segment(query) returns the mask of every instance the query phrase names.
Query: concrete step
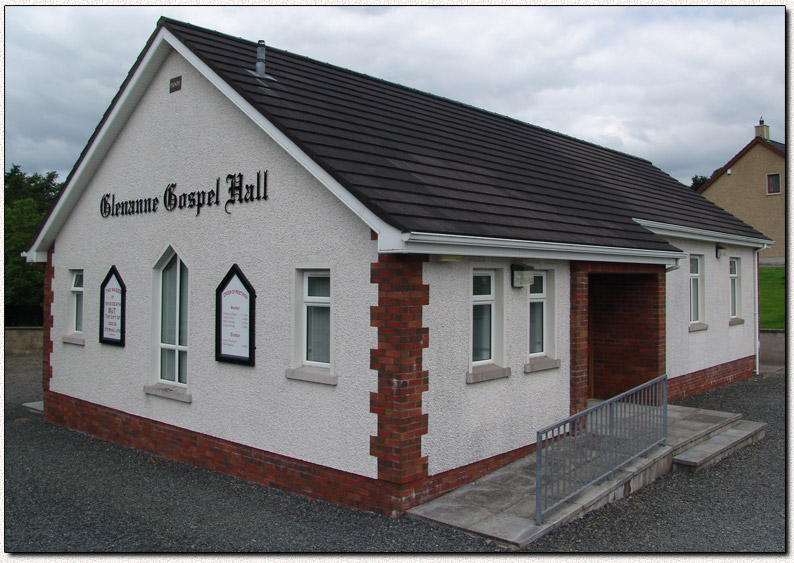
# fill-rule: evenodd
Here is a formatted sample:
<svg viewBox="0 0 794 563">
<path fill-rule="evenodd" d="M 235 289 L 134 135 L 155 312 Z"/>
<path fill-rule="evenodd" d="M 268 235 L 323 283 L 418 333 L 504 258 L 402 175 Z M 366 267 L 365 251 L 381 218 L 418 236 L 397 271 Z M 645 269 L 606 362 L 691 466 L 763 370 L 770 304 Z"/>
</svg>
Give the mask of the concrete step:
<svg viewBox="0 0 794 563">
<path fill-rule="evenodd" d="M 766 423 L 747 421 L 743 420 L 720 432 L 706 440 L 686 450 L 679 453 L 673 457 L 673 471 L 683 471 L 696 472 L 711 466 L 740 449 L 762 439 L 765 435 Z"/>
<path fill-rule="evenodd" d="M 674 456 L 693 447 L 734 426 L 742 421 L 742 414 L 702 409 L 694 409 L 672 405 L 668 405 L 668 430 L 667 445 L 672 447 Z"/>
<path fill-rule="evenodd" d="M 30 411 L 38 414 L 42 414 L 44 409 L 43 401 L 36 401 L 32 402 L 28 402 L 21 405 Z"/>
</svg>

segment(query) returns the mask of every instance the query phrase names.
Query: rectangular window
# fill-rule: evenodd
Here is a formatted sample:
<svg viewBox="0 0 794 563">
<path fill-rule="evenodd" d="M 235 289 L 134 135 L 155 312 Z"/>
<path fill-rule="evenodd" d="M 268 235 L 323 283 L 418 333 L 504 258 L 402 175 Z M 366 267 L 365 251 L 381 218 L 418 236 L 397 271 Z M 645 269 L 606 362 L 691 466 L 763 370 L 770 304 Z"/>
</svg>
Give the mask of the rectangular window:
<svg viewBox="0 0 794 563">
<path fill-rule="evenodd" d="M 160 272 L 161 290 L 160 358 L 160 379 L 174 383 L 187 384 L 188 321 L 188 269 L 178 256 L 174 255 Z"/>
<path fill-rule="evenodd" d="M 493 352 L 494 316 L 495 297 L 494 292 L 494 271 L 475 271 L 473 277 L 473 293 L 472 358 L 474 364 L 492 362 L 494 358 Z"/>
<path fill-rule="evenodd" d="M 545 273 L 541 272 L 535 272 L 533 282 L 529 289 L 529 331 L 530 347 L 529 345 L 530 356 L 547 355 L 547 350 L 546 340 L 547 336 L 547 300 L 546 277 Z"/>
<path fill-rule="evenodd" d="M 779 194 L 781 193 L 780 178 L 780 174 L 767 174 L 767 195 Z"/>
<path fill-rule="evenodd" d="M 730 318 L 736 318 L 739 316 L 740 290 L 740 263 L 739 258 L 729 258 L 729 265 L 730 297 Z"/>
<path fill-rule="evenodd" d="M 702 294 L 703 290 L 702 283 L 702 256 L 698 256 L 690 255 L 690 323 L 699 323 L 702 319 Z"/>
<path fill-rule="evenodd" d="M 83 270 L 72 270 L 72 277 L 71 291 L 72 299 L 71 313 L 72 323 L 71 329 L 76 333 L 83 333 L 83 291 L 84 287 L 83 276 Z"/>
<path fill-rule="evenodd" d="M 307 365 L 312 365 L 329 368 L 331 359 L 331 294 L 330 271 L 305 271 L 303 287 L 303 362 Z"/>
</svg>

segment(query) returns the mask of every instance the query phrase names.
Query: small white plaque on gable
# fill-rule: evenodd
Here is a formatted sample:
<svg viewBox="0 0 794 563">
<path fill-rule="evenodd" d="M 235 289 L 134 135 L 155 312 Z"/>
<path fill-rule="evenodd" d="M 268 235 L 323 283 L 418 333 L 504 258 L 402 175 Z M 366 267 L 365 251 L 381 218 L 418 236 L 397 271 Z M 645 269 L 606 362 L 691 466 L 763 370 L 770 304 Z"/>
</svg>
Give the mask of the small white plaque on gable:
<svg viewBox="0 0 794 563">
<path fill-rule="evenodd" d="M 256 294 L 253 288 L 237 265 L 234 264 L 216 290 L 216 361 L 237 363 L 254 366 L 255 353 L 255 327 L 254 318 Z"/>
</svg>

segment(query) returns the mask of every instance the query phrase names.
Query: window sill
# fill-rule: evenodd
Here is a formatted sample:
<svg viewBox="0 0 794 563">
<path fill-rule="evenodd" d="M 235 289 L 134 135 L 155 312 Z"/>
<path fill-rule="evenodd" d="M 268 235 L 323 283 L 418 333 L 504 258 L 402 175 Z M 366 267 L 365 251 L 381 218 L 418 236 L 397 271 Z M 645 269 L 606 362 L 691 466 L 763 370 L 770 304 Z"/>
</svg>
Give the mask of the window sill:
<svg viewBox="0 0 794 563">
<path fill-rule="evenodd" d="M 735 317 L 736 318 L 731 318 L 729 321 L 729 326 L 731 326 L 740 325 L 745 323 L 745 320 L 741 318 Z"/>
<path fill-rule="evenodd" d="M 708 329 L 708 325 L 704 323 L 692 323 L 689 327 L 689 331 L 690 333 L 694 332 L 703 331 Z"/>
<path fill-rule="evenodd" d="M 67 344 L 71 344 L 81 346 L 85 346 L 85 341 L 83 333 L 71 333 L 63 336 L 62 338 L 62 342 Z"/>
<path fill-rule="evenodd" d="M 523 370 L 525 374 L 553 369 L 560 367 L 560 360 L 544 356 L 539 356 L 534 358 L 530 358 L 529 362 L 525 365 Z"/>
<path fill-rule="evenodd" d="M 466 373 L 466 382 L 469 384 L 509 377 L 511 373 L 510 368 L 503 367 L 493 364 L 489 364 L 487 365 L 475 366 L 470 373 Z"/>
<path fill-rule="evenodd" d="M 287 369 L 285 374 L 288 379 L 303 381 L 322 384 L 336 386 L 338 382 L 338 376 L 331 373 L 330 368 L 325 368 L 313 366 L 304 366 L 292 369 Z"/>
<path fill-rule="evenodd" d="M 144 392 L 149 395 L 158 396 L 164 398 L 187 403 L 192 403 L 192 395 L 185 389 L 181 387 L 173 386 L 161 383 L 157 383 L 144 386 Z"/>
</svg>

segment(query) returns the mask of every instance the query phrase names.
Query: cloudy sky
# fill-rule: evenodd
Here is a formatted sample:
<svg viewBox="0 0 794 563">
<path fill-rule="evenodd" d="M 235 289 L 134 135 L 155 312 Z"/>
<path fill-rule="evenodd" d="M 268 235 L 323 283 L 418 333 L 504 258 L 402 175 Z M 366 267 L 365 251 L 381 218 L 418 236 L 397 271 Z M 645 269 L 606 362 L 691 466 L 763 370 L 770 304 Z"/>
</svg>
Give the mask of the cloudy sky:
<svg viewBox="0 0 794 563">
<path fill-rule="evenodd" d="M 785 9 L 781 7 L 318 7 L 40 7 L 5 6 L 5 171 L 15 162 L 26 172 L 57 171 L 64 181 L 160 17 L 164 15 L 276 47 L 466 103 L 644 158 L 689 186 L 692 175 L 710 175 L 752 139 L 754 126 L 762 115 L 774 140 L 785 142 Z"/>
</svg>

